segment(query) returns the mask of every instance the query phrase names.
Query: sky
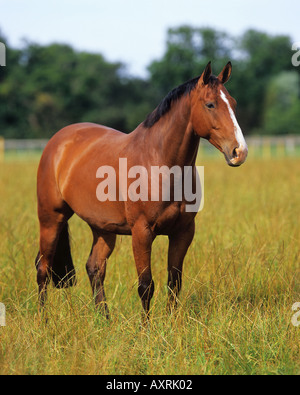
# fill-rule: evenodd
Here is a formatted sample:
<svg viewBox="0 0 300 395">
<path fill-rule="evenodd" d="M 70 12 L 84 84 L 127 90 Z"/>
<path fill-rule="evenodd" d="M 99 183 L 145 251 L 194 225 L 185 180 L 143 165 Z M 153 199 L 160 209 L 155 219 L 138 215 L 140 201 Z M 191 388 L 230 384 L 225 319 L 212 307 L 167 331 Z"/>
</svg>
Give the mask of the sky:
<svg viewBox="0 0 300 395">
<path fill-rule="evenodd" d="M 55 42 L 71 44 L 75 49 L 103 54 L 108 61 L 120 61 L 126 64 L 128 73 L 135 76 L 146 76 L 147 67 L 153 60 L 162 58 L 166 48 L 167 29 L 185 24 L 197 27 L 212 27 L 236 36 L 251 28 L 273 34 L 285 34 L 290 36 L 294 42 L 300 42 L 300 0 L 294 0 L 153 0 L 0 0 L 0 28 L 2 32 L 8 39 L 10 45 L 14 47 L 22 47 L 24 39 L 41 44 L 47 44 Z"/>
</svg>

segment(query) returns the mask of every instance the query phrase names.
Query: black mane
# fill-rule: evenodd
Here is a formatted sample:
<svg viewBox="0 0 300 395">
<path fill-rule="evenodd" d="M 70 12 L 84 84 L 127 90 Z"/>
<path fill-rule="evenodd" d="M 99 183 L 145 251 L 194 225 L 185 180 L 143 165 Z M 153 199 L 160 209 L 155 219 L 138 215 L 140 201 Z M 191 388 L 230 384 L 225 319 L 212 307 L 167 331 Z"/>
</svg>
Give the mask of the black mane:
<svg viewBox="0 0 300 395">
<path fill-rule="evenodd" d="M 153 112 L 149 114 L 143 123 L 143 126 L 147 128 L 151 128 L 157 121 L 169 111 L 173 102 L 179 100 L 183 96 L 191 93 L 191 92 L 196 86 L 200 77 L 196 77 L 175 88 L 171 91 L 168 94 L 161 102 L 158 106 Z M 212 86 L 216 84 L 217 77 L 211 76 L 208 83 Z"/>
</svg>

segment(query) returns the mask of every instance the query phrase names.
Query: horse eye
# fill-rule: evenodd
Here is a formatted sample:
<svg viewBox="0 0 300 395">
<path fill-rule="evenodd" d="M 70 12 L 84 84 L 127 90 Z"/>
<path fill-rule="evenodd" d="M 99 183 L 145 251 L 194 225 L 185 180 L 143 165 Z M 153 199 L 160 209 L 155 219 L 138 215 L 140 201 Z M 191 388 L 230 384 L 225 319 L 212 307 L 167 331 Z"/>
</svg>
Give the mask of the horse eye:
<svg viewBox="0 0 300 395">
<path fill-rule="evenodd" d="M 205 104 L 207 108 L 211 109 L 215 108 L 215 105 L 214 104 L 210 102 L 211 103 L 207 103 Z"/>
</svg>

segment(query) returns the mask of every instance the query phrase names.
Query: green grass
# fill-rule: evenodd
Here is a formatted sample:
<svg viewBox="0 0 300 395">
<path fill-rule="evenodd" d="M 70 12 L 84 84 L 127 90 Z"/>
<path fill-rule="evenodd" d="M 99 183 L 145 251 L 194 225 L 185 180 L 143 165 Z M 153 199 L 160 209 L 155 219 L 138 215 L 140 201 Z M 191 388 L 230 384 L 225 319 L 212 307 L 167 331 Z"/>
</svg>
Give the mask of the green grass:
<svg viewBox="0 0 300 395">
<path fill-rule="evenodd" d="M 167 238 L 161 236 L 154 242 L 152 265 L 156 290 L 153 298 L 151 321 L 148 329 L 141 328 L 141 306 L 137 292 L 137 278 L 132 254 L 130 237 L 119 237 L 115 251 L 109 261 L 106 282 L 106 291 L 112 319 L 107 321 L 95 313 L 85 266 L 92 240 L 88 226 L 76 217 L 70 221 L 73 255 L 79 282 L 73 289 L 60 291 L 50 288 L 46 311 L 47 323 L 38 316 L 36 276 L 34 260 L 38 247 L 38 225 L 36 211 L 35 182 L 37 158 L 0 163 L 0 301 L 6 304 L 6 327 L 0 327 L 0 374 L 286 374 L 300 374 L 300 328 L 291 325 L 292 305 L 300 300 L 300 243 L 299 220 L 300 196 L 300 159 L 250 159 L 239 169 L 228 168 L 223 159 L 209 158 L 198 163 L 205 166 L 205 203 L 203 211 L 197 215 L 196 236 L 185 260 L 183 286 L 178 313 L 169 315 L 166 311 L 167 282 Z"/>
</svg>

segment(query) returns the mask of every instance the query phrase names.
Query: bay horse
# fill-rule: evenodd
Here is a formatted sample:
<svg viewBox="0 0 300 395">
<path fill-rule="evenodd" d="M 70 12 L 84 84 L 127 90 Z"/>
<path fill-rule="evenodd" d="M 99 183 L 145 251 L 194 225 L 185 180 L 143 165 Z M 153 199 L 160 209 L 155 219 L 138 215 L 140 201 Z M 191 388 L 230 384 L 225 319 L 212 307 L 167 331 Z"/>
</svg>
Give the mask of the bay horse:
<svg viewBox="0 0 300 395">
<path fill-rule="evenodd" d="M 108 311 L 104 289 L 104 283 L 107 261 L 114 249 L 117 234 L 132 235 L 132 245 L 138 278 L 138 291 L 147 320 L 154 287 L 151 271 L 151 252 L 152 244 L 157 235 L 167 235 L 169 239 L 168 260 L 168 306 L 176 306 L 176 300 L 181 288 L 183 260 L 194 237 L 195 227 L 194 221 L 196 213 L 186 211 L 186 200 L 176 201 L 125 201 L 121 199 L 100 202 L 96 196 L 97 183 L 96 172 L 100 165 L 109 165 L 117 170 L 119 158 L 126 158 L 129 166 L 141 165 L 148 169 L 152 166 L 192 166 L 194 169 L 200 138 L 205 138 L 224 154 L 229 166 L 239 166 L 246 160 L 248 148 L 235 116 L 236 101 L 230 96 L 224 85 L 230 77 L 233 68 L 229 61 L 217 77 L 212 74 L 210 61 L 200 77 L 195 78 L 172 90 L 151 114 L 129 135 L 101 125 L 90 123 L 78 123 L 63 128 L 50 139 L 42 155 L 38 169 L 37 180 L 38 215 L 40 226 L 40 243 L 36 263 L 40 307 L 45 303 L 47 285 L 51 279 L 57 288 L 72 286 L 75 282 L 75 273 L 70 250 L 68 228 L 68 220 L 75 213 L 89 225 L 93 234 L 93 244 L 86 266 L 96 305 L 108 316 Z"/>
</svg>

